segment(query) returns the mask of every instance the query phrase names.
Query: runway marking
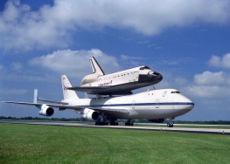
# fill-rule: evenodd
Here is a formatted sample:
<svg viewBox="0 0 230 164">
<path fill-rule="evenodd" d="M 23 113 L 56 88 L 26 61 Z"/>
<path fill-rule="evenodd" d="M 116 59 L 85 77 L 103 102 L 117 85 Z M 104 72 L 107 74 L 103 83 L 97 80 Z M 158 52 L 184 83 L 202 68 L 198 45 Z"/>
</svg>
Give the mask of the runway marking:
<svg viewBox="0 0 230 164">
<path fill-rule="evenodd" d="M 80 123 L 76 123 L 58 122 L 48 122 L 30 121 L 26 121 L 4 120 L 0 120 L 0 123 L 20 124 L 37 125 L 59 126 L 74 127 L 78 127 L 97 128 L 104 128 L 121 129 L 140 130 L 162 131 L 171 132 L 179 132 L 196 133 L 200 133 L 219 134 L 223 134 L 230 135 L 230 129 L 223 129 L 205 128 L 179 128 L 175 127 L 171 128 L 167 127 L 159 127 L 153 126 L 155 127 L 145 126 L 129 126 L 117 125 L 119 126 L 103 125 L 103 126 L 88 124 Z"/>
</svg>

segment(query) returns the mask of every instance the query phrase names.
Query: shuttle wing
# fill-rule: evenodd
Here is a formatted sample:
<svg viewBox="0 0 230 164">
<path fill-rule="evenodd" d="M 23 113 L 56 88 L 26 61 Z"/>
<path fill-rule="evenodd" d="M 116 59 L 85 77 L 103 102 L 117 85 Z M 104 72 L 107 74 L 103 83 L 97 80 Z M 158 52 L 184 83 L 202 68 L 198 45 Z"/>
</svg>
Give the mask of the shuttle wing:
<svg viewBox="0 0 230 164">
<path fill-rule="evenodd" d="M 120 85 L 115 85 L 117 86 L 106 86 L 90 87 L 70 87 L 66 89 L 73 90 L 83 92 L 85 92 L 91 94 L 102 94 L 100 95 L 118 94 L 122 95 L 131 94 L 131 90 L 124 90 L 124 86 Z"/>
</svg>

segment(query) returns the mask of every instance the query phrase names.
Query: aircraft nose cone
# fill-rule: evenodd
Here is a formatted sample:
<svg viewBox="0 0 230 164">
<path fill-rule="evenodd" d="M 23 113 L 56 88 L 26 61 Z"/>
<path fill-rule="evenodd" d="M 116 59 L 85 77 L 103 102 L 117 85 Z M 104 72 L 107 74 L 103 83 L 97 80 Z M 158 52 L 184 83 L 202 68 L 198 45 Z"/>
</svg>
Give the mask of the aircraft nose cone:
<svg viewBox="0 0 230 164">
<path fill-rule="evenodd" d="M 194 107 L 195 105 L 192 101 L 189 106 L 189 108 L 191 111 Z"/>
<path fill-rule="evenodd" d="M 194 107 L 194 103 L 192 102 L 184 102 L 181 108 L 180 108 L 178 113 L 180 114 L 178 115 L 182 115 L 191 111 Z"/>
<path fill-rule="evenodd" d="M 183 95 L 181 95 L 181 99 L 184 104 L 183 109 L 185 114 L 186 113 L 190 111 L 194 108 L 194 104 L 195 105 L 193 101 L 192 101 L 188 98 Z"/>
<path fill-rule="evenodd" d="M 191 102 L 186 103 L 186 105 L 184 109 L 187 113 L 188 112 L 191 111 L 194 107 L 195 104 L 191 101 Z"/>
</svg>

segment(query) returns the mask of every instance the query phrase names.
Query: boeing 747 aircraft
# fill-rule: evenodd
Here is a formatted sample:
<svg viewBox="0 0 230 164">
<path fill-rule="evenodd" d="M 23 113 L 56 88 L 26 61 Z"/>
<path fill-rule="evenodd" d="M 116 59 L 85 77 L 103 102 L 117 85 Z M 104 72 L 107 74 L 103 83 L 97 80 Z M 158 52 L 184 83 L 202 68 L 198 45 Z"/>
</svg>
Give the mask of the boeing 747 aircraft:
<svg viewBox="0 0 230 164">
<path fill-rule="evenodd" d="M 126 125 L 133 125 L 133 120 L 138 119 L 156 120 L 160 120 L 169 119 L 167 125 L 167 126 L 172 127 L 173 125 L 173 119 L 178 116 L 182 115 L 190 111 L 194 107 L 194 103 L 189 99 L 183 95 L 177 90 L 173 89 L 167 89 L 153 90 L 135 94 L 114 97 L 110 97 L 84 98 L 79 98 L 75 91 L 66 89 L 72 87 L 72 86 L 66 75 L 62 75 L 62 86 L 64 99 L 60 102 L 42 99 L 38 99 L 37 90 L 35 90 L 34 95 L 34 102 L 31 103 L 27 102 L 3 101 L 6 103 L 9 103 L 27 105 L 31 105 L 36 107 L 40 109 L 39 114 L 46 116 L 51 116 L 54 112 L 54 108 L 59 108 L 59 110 L 71 109 L 77 112 L 82 115 L 82 118 L 89 120 L 94 120 L 96 125 L 102 125 L 110 123 L 112 125 L 118 125 L 117 119 L 127 119 Z M 38 103 L 38 100 L 45 102 L 46 103 Z"/>
<path fill-rule="evenodd" d="M 118 72 L 105 75 L 104 71 L 102 69 L 94 57 L 90 57 L 90 61 L 93 72 L 93 74 L 86 75 L 83 79 L 82 78 L 81 85 L 78 87 L 70 87 L 66 89 L 69 89 L 84 92 L 91 94 L 105 95 L 126 94 L 131 94 L 132 90 L 155 84 L 161 81 L 163 77 L 162 76 L 161 74 L 157 72 L 152 70 L 147 66 L 141 66 L 126 70 L 125 70 Z"/>
</svg>

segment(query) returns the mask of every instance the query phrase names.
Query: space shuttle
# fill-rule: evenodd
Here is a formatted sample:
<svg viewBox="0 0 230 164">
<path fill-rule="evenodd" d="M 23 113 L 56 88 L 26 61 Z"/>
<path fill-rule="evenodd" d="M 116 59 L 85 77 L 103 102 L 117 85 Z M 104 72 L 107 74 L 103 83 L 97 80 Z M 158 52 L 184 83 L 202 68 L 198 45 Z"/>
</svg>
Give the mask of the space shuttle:
<svg viewBox="0 0 230 164">
<path fill-rule="evenodd" d="M 152 70 L 147 66 L 141 66 L 121 71 L 109 74 L 105 74 L 95 58 L 93 56 L 89 58 L 93 73 L 85 76 L 82 80 L 80 86 L 70 87 L 66 89 L 88 93 L 86 94 L 107 95 L 121 95 L 132 94 L 132 90 L 156 84 L 160 82 L 163 78 L 161 74 L 153 70 Z"/>
</svg>

